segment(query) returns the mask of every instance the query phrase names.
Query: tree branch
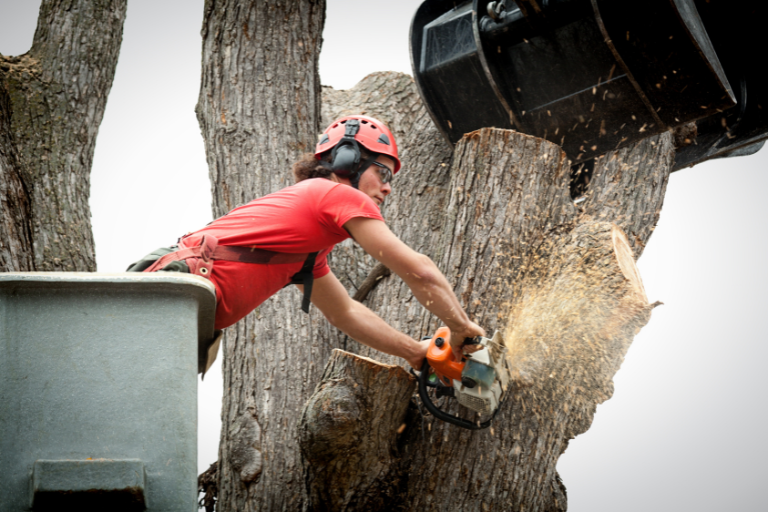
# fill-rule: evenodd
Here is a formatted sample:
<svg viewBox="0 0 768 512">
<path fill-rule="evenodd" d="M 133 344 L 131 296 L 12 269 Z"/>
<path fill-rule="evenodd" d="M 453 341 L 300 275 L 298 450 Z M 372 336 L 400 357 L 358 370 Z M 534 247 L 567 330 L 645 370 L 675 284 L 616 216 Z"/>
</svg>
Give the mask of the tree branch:
<svg viewBox="0 0 768 512">
<path fill-rule="evenodd" d="M 391 270 L 381 263 L 378 263 L 372 270 L 360 286 L 355 294 L 354 293 L 353 299 L 359 302 L 364 302 L 370 292 L 374 290 L 381 280 L 391 275 Z"/>
<path fill-rule="evenodd" d="M 0 74 L 7 97 L 7 123 L 0 122 L 0 139 L 0 152 L 7 153 L 1 166 L 16 165 L 15 173 L 20 176 L 29 201 L 28 223 L 31 240 L 30 256 L 35 270 L 58 271 L 94 271 L 96 267 L 89 201 L 90 174 L 96 139 L 116 69 L 127 5 L 126 0 L 43 0 L 32 47 L 26 55 L 6 59 L 0 67 Z M 8 152 L 1 147 L 14 145 L 15 162 L 8 162 Z M 11 174 L 2 168 L 0 178 Z"/>
</svg>

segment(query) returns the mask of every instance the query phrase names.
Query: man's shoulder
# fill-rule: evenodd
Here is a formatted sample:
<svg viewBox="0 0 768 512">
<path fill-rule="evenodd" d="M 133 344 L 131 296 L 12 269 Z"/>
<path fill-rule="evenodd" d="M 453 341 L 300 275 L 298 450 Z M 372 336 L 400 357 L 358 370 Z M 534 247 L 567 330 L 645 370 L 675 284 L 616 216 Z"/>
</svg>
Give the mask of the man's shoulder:
<svg viewBox="0 0 768 512">
<path fill-rule="evenodd" d="M 291 188 L 304 189 L 320 189 L 329 190 L 342 184 L 337 183 L 325 178 L 311 178 L 299 182 L 291 186 Z"/>
<path fill-rule="evenodd" d="M 364 193 L 353 187 L 323 178 L 313 178 L 305 180 L 294 185 L 291 188 L 295 187 L 298 193 L 308 198 L 312 198 L 318 201 L 327 198 L 334 202 L 348 200 L 353 200 L 357 201 L 368 198 Z"/>
<path fill-rule="evenodd" d="M 314 178 L 301 181 L 293 185 L 287 187 L 277 192 L 278 195 L 290 195 L 308 200 L 312 198 L 320 198 L 335 188 L 339 184 L 323 178 Z"/>
<path fill-rule="evenodd" d="M 251 201 L 248 205 L 255 205 L 260 203 L 281 202 L 287 200 L 309 200 L 312 198 L 320 198 L 339 185 L 329 180 L 320 178 L 302 180 L 301 182 L 288 186 L 276 191 Z"/>
</svg>

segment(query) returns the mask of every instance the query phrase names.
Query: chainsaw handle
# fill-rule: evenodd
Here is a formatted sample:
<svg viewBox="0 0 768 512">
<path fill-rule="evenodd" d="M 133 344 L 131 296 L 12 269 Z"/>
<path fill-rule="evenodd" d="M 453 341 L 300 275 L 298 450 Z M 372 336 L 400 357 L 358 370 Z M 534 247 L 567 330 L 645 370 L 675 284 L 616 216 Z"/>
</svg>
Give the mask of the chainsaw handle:
<svg viewBox="0 0 768 512">
<path fill-rule="evenodd" d="M 471 337 L 466 337 L 464 340 L 463 345 L 477 345 L 481 343 L 482 337 L 483 336 L 477 336 L 473 338 Z"/>
</svg>

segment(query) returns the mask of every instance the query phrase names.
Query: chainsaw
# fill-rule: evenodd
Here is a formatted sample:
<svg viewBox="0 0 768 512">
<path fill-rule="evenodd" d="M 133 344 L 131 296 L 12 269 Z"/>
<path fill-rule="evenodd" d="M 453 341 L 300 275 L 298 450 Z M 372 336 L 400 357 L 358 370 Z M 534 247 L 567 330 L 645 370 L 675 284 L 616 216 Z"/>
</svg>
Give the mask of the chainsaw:
<svg viewBox="0 0 768 512">
<path fill-rule="evenodd" d="M 465 339 L 465 345 L 481 345 L 481 349 L 470 354 L 465 354 L 457 361 L 450 345 L 450 330 L 446 327 L 440 327 L 431 339 L 427 354 L 418 377 L 419 395 L 429 412 L 439 419 L 466 429 L 477 430 L 489 427 L 506 394 L 509 383 L 509 370 L 506 357 L 507 350 L 503 345 L 501 334 L 497 330 L 492 339 L 481 337 Z M 472 421 L 446 412 L 436 405 L 430 395 L 430 390 L 434 391 L 435 398 L 449 397 L 457 399 L 459 404 L 475 412 L 479 419 Z"/>
</svg>

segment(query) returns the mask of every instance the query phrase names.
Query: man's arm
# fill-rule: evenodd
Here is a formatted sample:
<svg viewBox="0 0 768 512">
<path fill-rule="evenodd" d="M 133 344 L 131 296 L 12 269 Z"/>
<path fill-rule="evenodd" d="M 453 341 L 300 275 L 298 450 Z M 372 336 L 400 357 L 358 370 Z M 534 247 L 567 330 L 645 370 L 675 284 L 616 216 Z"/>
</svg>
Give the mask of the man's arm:
<svg viewBox="0 0 768 512">
<path fill-rule="evenodd" d="M 428 342 L 419 342 L 391 327 L 372 311 L 362 304 L 350 298 L 346 290 L 332 272 L 322 277 L 314 280 L 311 298 L 312 303 L 321 311 L 331 324 L 341 330 L 355 340 L 382 352 L 406 359 L 413 368 L 420 370 L 428 346 Z M 296 285 L 303 291 L 304 286 Z"/>
<path fill-rule="evenodd" d="M 486 334 L 482 329 L 469 319 L 446 279 L 429 257 L 416 252 L 405 244 L 380 220 L 364 218 L 354 218 L 343 225 L 352 235 L 357 243 L 368 253 L 386 266 L 404 280 L 421 304 L 441 319 L 451 331 L 451 345 L 455 352 L 460 352 L 464 339 Z M 466 351 L 474 351 L 471 347 Z"/>
</svg>

